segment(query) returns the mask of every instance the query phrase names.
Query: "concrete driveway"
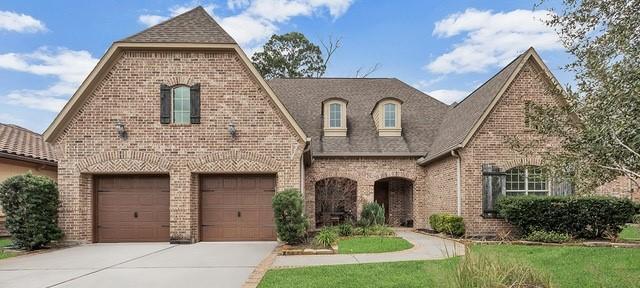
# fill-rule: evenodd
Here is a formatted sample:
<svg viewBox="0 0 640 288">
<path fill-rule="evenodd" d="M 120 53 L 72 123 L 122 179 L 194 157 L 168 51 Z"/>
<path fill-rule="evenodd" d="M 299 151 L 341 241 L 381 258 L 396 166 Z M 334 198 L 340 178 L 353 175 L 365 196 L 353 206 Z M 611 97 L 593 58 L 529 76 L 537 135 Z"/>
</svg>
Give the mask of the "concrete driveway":
<svg viewBox="0 0 640 288">
<path fill-rule="evenodd" d="M 242 286 L 256 266 L 276 248 L 277 242 L 203 242 L 189 245 L 174 245 L 163 243 L 142 243 L 94 244 L 64 249 L 46 253 L 22 256 L 0 260 L 0 287 L 6 288 L 15 287 L 25 288 L 32 287 L 89 287 L 93 288 L 110 287 L 238 287 Z"/>
</svg>

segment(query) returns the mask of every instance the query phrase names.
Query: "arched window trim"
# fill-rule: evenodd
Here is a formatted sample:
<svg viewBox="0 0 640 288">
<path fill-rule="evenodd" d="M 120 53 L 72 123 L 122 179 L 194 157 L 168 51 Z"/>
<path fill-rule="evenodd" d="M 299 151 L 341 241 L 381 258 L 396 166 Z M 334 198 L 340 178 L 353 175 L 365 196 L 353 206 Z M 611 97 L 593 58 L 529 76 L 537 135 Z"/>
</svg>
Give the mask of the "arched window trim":
<svg viewBox="0 0 640 288">
<path fill-rule="evenodd" d="M 186 85 L 179 84 L 171 87 L 171 123 L 176 124 L 190 124 L 191 110 L 191 87 Z M 182 88 L 184 89 L 182 93 L 187 93 L 180 95 L 181 99 L 181 108 L 180 112 L 176 111 L 176 91 Z M 176 117 L 176 113 L 180 113 L 180 117 Z M 184 106 L 185 102 L 187 105 L 186 109 Z"/>
<path fill-rule="evenodd" d="M 541 167 L 532 165 L 527 165 L 525 166 L 520 166 L 514 167 L 505 171 L 506 177 L 504 192 L 506 196 L 529 195 L 543 195 L 547 196 L 550 195 L 550 179 L 545 174 Z M 518 173 L 519 170 L 524 173 Z"/>
<path fill-rule="evenodd" d="M 386 98 L 379 101 L 376 105 L 373 112 L 374 121 L 378 130 L 379 136 L 401 136 L 402 126 L 401 122 L 402 104 L 400 100 L 393 98 Z M 386 116 L 388 115 L 386 108 L 390 104 L 394 105 L 394 117 L 393 121 L 389 121 Z M 386 125 L 390 123 L 388 122 L 393 122 L 392 125 Z"/>
<path fill-rule="evenodd" d="M 347 110 L 346 112 L 347 103 L 344 99 L 331 99 L 323 102 L 323 120 L 324 136 L 340 136 L 342 137 L 346 136 L 347 128 Z M 334 125 L 337 121 L 332 121 L 332 114 L 334 117 L 337 113 L 332 113 L 331 107 L 336 107 L 337 104 L 340 109 L 339 112 L 338 126 Z"/>
</svg>

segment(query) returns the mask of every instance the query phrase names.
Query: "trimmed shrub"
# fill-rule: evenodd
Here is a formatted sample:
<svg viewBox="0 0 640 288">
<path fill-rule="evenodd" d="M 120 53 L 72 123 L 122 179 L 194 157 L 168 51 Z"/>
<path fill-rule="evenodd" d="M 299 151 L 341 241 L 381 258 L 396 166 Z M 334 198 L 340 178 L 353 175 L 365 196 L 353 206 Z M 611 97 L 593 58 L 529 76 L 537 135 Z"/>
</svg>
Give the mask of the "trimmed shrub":
<svg viewBox="0 0 640 288">
<path fill-rule="evenodd" d="M 59 203 L 58 196 L 58 190 L 55 182 L 48 178 L 27 173 L 27 174 L 12 177 L 5 180 L 0 186 L 0 203 L 6 215 L 6 228 L 12 236 L 14 245 L 23 248 L 30 250 L 41 248 L 52 241 L 59 239 L 64 235 L 57 225 L 57 216 Z"/>
<path fill-rule="evenodd" d="M 474 253 L 467 251 L 458 266 L 455 277 L 455 287 L 464 288 L 489 287 L 499 287 L 528 288 L 532 287 L 541 288 L 553 287 L 548 275 L 533 268 L 526 264 L 500 259 L 482 254 Z"/>
<path fill-rule="evenodd" d="M 354 227 L 349 223 L 343 223 L 338 226 L 338 229 L 337 227 L 340 236 L 345 237 L 351 236 L 353 233 Z"/>
<path fill-rule="evenodd" d="M 640 224 L 640 214 L 635 214 L 637 215 L 632 216 L 631 222 L 635 224 Z"/>
<path fill-rule="evenodd" d="M 567 242 L 572 239 L 569 235 L 565 233 L 561 233 L 550 231 L 551 232 L 545 231 L 540 230 L 538 231 L 534 231 L 529 234 L 525 237 L 525 240 L 529 241 L 549 243 L 562 243 Z"/>
<path fill-rule="evenodd" d="M 449 234 L 455 236 L 460 236 L 464 235 L 465 231 L 463 217 L 445 213 L 437 213 L 433 214 L 429 217 L 429 222 L 432 229 L 436 231 L 436 232 Z"/>
<path fill-rule="evenodd" d="M 597 196 L 571 197 L 553 197 L 519 196 L 517 197 L 502 197 L 498 200 L 497 207 L 499 213 L 509 223 L 519 228 L 523 234 L 527 235 L 537 230 L 565 233 L 575 238 L 592 239 L 602 238 L 606 236 L 616 236 L 630 219 L 634 212 L 633 202 L 627 199 Z"/>
<path fill-rule="evenodd" d="M 289 244 L 297 244 L 304 240 L 308 226 L 308 222 L 303 210 L 303 201 L 301 193 L 296 189 L 286 189 L 283 191 L 278 193 L 273 197 L 272 206 L 274 210 L 274 217 L 278 235 L 281 240 Z"/>
<path fill-rule="evenodd" d="M 384 208 L 379 204 L 375 202 L 371 202 L 364 205 L 361 213 L 360 226 L 366 227 L 376 225 L 384 225 L 385 219 L 385 212 Z"/>
<path fill-rule="evenodd" d="M 339 236 L 338 233 L 335 228 L 331 227 L 324 227 L 315 235 L 314 240 L 314 244 L 319 245 L 317 246 L 329 247 L 333 244 L 337 242 Z"/>
</svg>

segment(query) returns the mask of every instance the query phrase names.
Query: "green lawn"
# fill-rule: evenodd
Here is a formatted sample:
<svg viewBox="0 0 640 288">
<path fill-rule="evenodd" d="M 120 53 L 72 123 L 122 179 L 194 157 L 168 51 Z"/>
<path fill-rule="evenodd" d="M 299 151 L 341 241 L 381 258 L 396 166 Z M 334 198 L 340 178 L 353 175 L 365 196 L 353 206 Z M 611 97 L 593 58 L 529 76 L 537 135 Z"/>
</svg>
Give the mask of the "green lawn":
<svg viewBox="0 0 640 288">
<path fill-rule="evenodd" d="M 339 240 L 338 245 L 338 250 L 339 254 L 369 253 L 378 253 L 405 250 L 413 247 L 413 245 L 404 239 L 397 237 L 387 237 L 372 236 L 368 237 L 353 237 Z"/>
<path fill-rule="evenodd" d="M 640 249 L 619 248 L 563 247 L 504 245 L 478 245 L 471 248 L 472 252 L 492 255 L 499 259 L 509 259 L 516 262 L 526 263 L 550 275 L 552 283 L 558 287 L 640 287 Z M 423 261 L 327 266 L 271 270 L 267 272 L 259 287 L 264 288 L 275 287 L 451 287 L 460 257 L 445 260 Z"/>
<path fill-rule="evenodd" d="M 11 240 L 7 238 L 0 238 L 0 259 L 8 258 L 16 255 L 13 253 L 5 252 L 3 248 L 12 244 Z"/>
<path fill-rule="evenodd" d="M 625 240 L 631 240 L 640 241 L 640 227 L 636 226 L 627 225 L 619 235 L 620 239 Z"/>
</svg>

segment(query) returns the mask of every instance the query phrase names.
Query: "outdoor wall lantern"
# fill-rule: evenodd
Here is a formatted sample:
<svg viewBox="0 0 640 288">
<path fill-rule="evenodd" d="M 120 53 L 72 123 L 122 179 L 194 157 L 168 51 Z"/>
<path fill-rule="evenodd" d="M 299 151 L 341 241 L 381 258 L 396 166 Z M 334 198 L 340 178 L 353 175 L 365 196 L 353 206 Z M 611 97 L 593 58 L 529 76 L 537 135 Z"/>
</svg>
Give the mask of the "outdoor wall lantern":
<svg viewBox="0 0 640 288">
<path fill-rule="evenodd" d="M 121 120 L 117 120 L 116 124 L 115 125 L 117 134 L 118 132 L 118 137 L 122 139 L 126 139 L 127 137 L 127 132 L 125 126 L 125 125 Z"/>
<path fill-rule="evenodd" d="M 237 130 L 234 123 L 232 122 L 231 121 L 228 125 L 228 131 L 231 136 L 233 140 L 235 140 L 237 136 Z"/>
</svg>

